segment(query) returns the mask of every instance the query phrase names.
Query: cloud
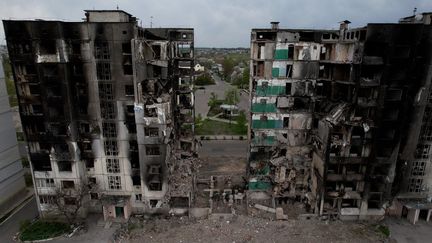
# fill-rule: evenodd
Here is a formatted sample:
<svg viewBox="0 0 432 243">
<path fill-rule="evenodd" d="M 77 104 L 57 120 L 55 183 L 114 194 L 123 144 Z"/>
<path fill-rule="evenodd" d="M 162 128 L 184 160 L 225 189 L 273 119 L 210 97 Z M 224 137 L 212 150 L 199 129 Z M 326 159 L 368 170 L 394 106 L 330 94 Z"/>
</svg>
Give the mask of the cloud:
<svg viewBox="0 0 432 243">
<path fill-rule="evenodd" d="M 353 26 L 362 26 L 370 22 L 396 22 L 401 17 L 411 15 L 414 7 L 418 7 L 418 12 L 432 11 L 432 1 L 428 0 L 337 0 L 304 0 L 300 1 L 286 0 L 186 0 L 178 1 L 160 0 L 156 1 L 140 0 L 97 0 L 93 1 L 83 0 L 1 0 L 0 5 L 0 18 L 5 19 L 32 19 L 37 18 L 58 19 L 68 21 L 80 21 L 84 16 L 83 9 L 115 9 L 117 5 L 122 9 L 138 17 L 145 28 L 150 25 L 151 15 L 154 27 L 195 27 L 195 46 L 218 47 L 249 47 L 250 29 L 255 28 L 268 28 L 270 21 L 280 21 L 282 27 L 291 28 L 338 28 L 337 22 L 346 19 L 350 20 Z M 0 43 L 4 44 L 3 25 L 0 29 Z"/>
</svg>

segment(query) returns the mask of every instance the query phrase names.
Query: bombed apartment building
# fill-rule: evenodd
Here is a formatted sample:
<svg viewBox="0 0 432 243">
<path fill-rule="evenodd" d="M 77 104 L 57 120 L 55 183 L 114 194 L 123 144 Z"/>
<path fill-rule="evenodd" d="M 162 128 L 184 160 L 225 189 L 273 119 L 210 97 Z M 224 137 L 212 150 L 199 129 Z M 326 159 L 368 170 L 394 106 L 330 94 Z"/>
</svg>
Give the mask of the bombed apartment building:
<svg viewBox="0 0 432 243">
<path fill-rule="evenodd" d="M 165 211 L 171 208 L 187 208 L 191 199 L 194 148 L 193 133 L 193 96 L 192 91 L 193 44 L 194 36 L 193 29 L 145 29 L 138 26 L 136 18 L 121 10 L 86 10 L 84 22 L 71 22 L 36 20 L 4 20 L 5 33 L 19 101 L 19 108 L 23 127 L 28 145 L 39 207 L 44 214 L 50 212 L 56 192 L 60 190 L 67 191 L 69 196 L 62 199 L 64 205 L 76 204 L 76 195 L 84 185 L 92 185 L 93 190 L 86 198 L 81 213 L 103 211 L 104 219 L 127 218 L 133 213 Z"/>
<path fill-rule="evenodd" d="M 420 176 L 429 175 L 425 166 L 422 170 L 413 168 L 419 163 L 415 158 L 429 155 L 426 149 L 419 152 L 424 147 L 425 139 L 416 146 L 423 113 L 427 114 L 427 98 L 431 77 L 431 42 L 432 26 L 424 23 L 371 24 L 361 28 L 349 28 L 350 21 L 342 21 L 338 30 L 280 29 L 277 22 L 272 22 L 272 29 L 253 29 L 251 37 L 251 110 L 249 168 L 249 200 L 257 201 L 271 207 L 280 207 L 288 212 L 295 211 L 300 214 L 311 213 L 325 217 L 335 217 L 343 219 L 369 219 L 383 216 L 397 194 L 402 190 L 413 192 L 423 191 L 421 186 L 411 184 L 418 181 Z M 416 172 L 410 175 L 409 169 Z"/>
</svg>

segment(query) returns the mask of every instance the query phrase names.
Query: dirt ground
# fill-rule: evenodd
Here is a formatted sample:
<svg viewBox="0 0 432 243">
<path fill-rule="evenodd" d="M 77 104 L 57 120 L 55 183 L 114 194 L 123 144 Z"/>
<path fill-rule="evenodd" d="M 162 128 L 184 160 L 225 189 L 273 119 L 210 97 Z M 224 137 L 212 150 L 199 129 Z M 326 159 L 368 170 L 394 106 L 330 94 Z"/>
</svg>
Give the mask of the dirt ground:
<svg viewBox="0 0 432 243">
<path fill-rule="evenodd" d="M 215 219 L 189 220 L 188 218 L 156 219 L 148 220 L 141 224 L 131 231 L 130 235 L 129 242 L 235 242 L 343 242 L 383 242 L 387 239 L 383 234 L 378 231 L 376 226 L 364 223 L 335 221 L 330 222 L 320 221 L 315 219 L 305 220 L 272 221 L 260 218 L 249 217 L 240 215 L 227 219 Z"/>
</svg>

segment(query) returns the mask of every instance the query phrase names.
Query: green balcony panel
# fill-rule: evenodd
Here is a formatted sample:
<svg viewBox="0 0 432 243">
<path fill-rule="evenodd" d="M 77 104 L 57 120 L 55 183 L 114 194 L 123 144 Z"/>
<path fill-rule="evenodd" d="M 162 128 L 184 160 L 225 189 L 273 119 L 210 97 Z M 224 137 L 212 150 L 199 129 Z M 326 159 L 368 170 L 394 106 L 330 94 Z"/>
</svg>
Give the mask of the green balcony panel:
<svg viewBox="0 0 432 243">
<path fill-rule="evenodd" d="M 268 128 L 272 129 L 281 128 L 283 127 L 283 121 L 281 120 L 253 120 L 252 123 L 252 128 L 259 129 L 264 129 Z"/>
<path fill-rule="evenodd" d="M 272 77 L 279 77 L 279 68 L 272 68 Z"/>
<path fill-rule="evenodd" d="M 276 112 L 277 108 L 276 109 L 276 104 L 272 103 L 253 103 L 252 106 L 252 112 L 264 112 L 262 113 L 271 112 Z"/>
<path fill-rule="evenodd" d="M 268 87 L 262 86 L 257 86 L 256 91 L 256 95 L 259 96 L 276 96 L 280 95 L 285 94 L 285 86 L 266 86 Z"/>
<path fill-rule="evenodd" d="M 275 55 L 274 59 L 277 60 L 287 60 L 288 58 L 288 49 L 276 49 L 275 51 Z"/>
<path fill-rule="evenodd" d="M 258 181 L 256 182 L 249 182 L 248 188 L 250 189 L 248 190 L 267 190 L 271 188 L 271 186 L 270 182 Z"/>
</svg>

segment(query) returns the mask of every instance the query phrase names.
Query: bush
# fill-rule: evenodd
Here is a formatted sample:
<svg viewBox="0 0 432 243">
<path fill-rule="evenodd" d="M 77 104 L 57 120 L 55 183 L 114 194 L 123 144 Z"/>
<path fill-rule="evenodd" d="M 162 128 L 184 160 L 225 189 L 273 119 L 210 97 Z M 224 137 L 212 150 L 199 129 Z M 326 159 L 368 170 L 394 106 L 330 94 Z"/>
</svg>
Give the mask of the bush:
<svg viewBox="0 0 432 243">
<path fill-rule="evenodd" d="M 21 233 L 20 238 L 22 241 L 32 241 L 46 239 L 59 236 L 63 234 L 67 233 L 71 230 L 70 229 L 69 225 L 64 223 L 58 222 L 38 221 L 30 225 L 28 225 L 19 233 Z"/>
<path fill-rule="evenodd" d="M 26 186 L 28 187 L 33 186 L 33 185 L 32 175 L 31 174 L 27 172 L 27 173 L 24 174 L 25 182 Z"/>
<path fill-rule="evenodd" d="M 239 139 L 242 140 L 244 139 L 243 136 L 240 136 Z"/>
</svg>

